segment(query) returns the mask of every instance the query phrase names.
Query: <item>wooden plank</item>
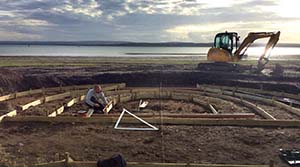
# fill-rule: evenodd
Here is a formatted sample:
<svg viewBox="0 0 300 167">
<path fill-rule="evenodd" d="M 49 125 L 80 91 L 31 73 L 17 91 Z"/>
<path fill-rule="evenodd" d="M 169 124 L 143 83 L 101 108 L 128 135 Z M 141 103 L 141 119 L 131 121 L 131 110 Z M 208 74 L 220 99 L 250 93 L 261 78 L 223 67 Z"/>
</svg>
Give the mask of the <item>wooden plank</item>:
<svg viewBox="0 0 300 167">
<path fill-rule="evenodd" d="M 63 93 L 50 96 L 45 97 L 45 102 L 48 102 L 56 100 L 63 99 L 67 97 L 70 97 L 71 96 L 71 92 L 67 92 Z"/>
<path fill-rule="evenodd" d="M 165 163 L 147 162 L 127 162 L 127 166 L 130 167 L 269 167 L 269 165 L 243 165 L 225 164 L 206 164 L 186 163 Z M 33 166 L 36 167 L 55 167 L 53 166 L 57 165 L 57 167 L 62 167 L 61 165 L 65 164 L 65 167 L 69 166 L 76 167 L 97 167 L 97 162 L 95 161 L 72 161 L 68 163 L 64 162 L 66 161 L 61 161 L 59 162 L 54 162 L 46 164 L 38 164 Z"/>
<path fill-rule="evenodd" d="M 114 95 L 118 93 L 116 92 L 120 93 L 124 93 L 125 92 L 129 93 L 131 91 L 127 90 L 111 91 L 112 90 L 117 89 L 121 89 L 126 87 L 126 84 L 125 83 L 121 83 L 119 84 L 108 86 L 103 86 L 103 90 L 108 92 L 105 92 L 105 94 L 109 96 L 110 95 Z M 77 91 L 76 93 L 80 94 L 88 92 L 86 91 L 88 90 L 84 90 L 82 91 Z M 80 97 L 80 101 L 83 101 L 85 99 L 85 95 L 81 95 Z"/>
<path fill-rule="evenodd" d="M 116 96 L 112 98 L 112 101 L 114 107 L 119 101 L 119 100 L 118 96 Z"/>
<path fill-rule="evenodd" d="M 204 94 L 210 96 L 217 98 L 221 98 L 226 100 L 238 102 L 243 104 L 250 108 L 255 110 L 256 112 L 264 118 L 269 119 L 275 120 L 275 118 L 267 112 L 261 108 L 257 106 L 256 105 L 246 101 L 244 101 L 240 99 L 228 96 L 223 95 L 209 94 Z M 199 96 L 199 92 L 191 91 L 185 93 L 177 92 L 176 91 L 171 94 L 173 95 L 169 97 L 168 94 L 170 93 L 162 93 L 160 94 L 167 96 L 164 98 L 168 98 L 177 100 L 194 101 L 203 106 L 207 105 L 208 104 L 204 102 L 198 98 L 193 97 L 195 96 Z M 137 92 L 135 91 L 137 94 L 136 98 L 138 99 L 145 98 L 154 98 L 155 94 L 155 93 L 150 91 L 146 92 Z M 122 97 L 121 98 L 121 102 L 126 102 L 132 100 L 131 98 L 127 97 L 126 98 Z"/>
<path fill-rule="evenodd" d="M 9 100 L 15 98 L 15 95 L 17 94 L 13 93 L 11 94 L 5 95 L 0 97 L 0 102 L 3 101 Z"/>
<path fill-rule="evenodd" d="M 105 95 L 110 96 L 116 95 L 119 94 L 131 93 L 133 91 L 129 90 L 120 90 L 116 91 L 107 91 L 106 90 Z"/>
<path fill-rule="evenodd" d="M 112 90 L 116 89 L 120 89 L 126 87 L 126 84 L 124 83 L 120 83 L 122 84 L 117 84 L 109 86 L 102 86 L 104 91 Z"/>
<path fill-rule="evenodd" d="M 33 89 L 35 90 L 31 90 L 14 93 L 6 95 L 0 97 L 0 102 L 2 101 L 9 100 L 14 98 L 26 96 L 41 93 L 43 93 L 43 89 Z M 59 91 L 60 89 L 65 90 L 69 90 L 73 88 L 78 89 L 91 87 L 94 85 L 80 85 L 78 86 L 72 86 L 58 87 L 46 88 L 46 91 Z M 126 87 L 126 84 L 124 83 L 120 83 L 116 84 L 105 84 L 103 85 L 103 89 L 109 91 L 107 90 L 121 89 Z M 46 102 L 58 99 L 60 99 L 57 97 L 61 96 L 58 94 L 56 98 L 56 95 L 50 96 L 47 97 Z M 86 90 L 79 90 L 77 93 L 83 94 L 80 92 L 86 92 Z M 74 92 L 76 93 L 76 91 Z M 61 98 L 63 98 L 62 96 Z"/>
<path fill-rule="evenodd" d="M 68 102 L 67 102 L 66 106 L 69 107 L 73 106 L 75 103 L 75 99 L 77 98 L 75 98 L 73 99 Z"/>
<path fill-rule="evenodd" d="M 12 110 L 14 111 L 11 111 L 1 116 L 0 117 L 0 123 L 2 121 L 4 117 L 12 117 L 17 115 L 17 111 L 16 110 Z"/>
<path fill-rule="evenodd" d="M 256 105 L 247 101 L 241 101 L 244 105 L 250 107 L 256 111 L 256 113 L 257 113 L 263 117 L 263 118 L 268 119 L 276 120 L 276 118 L 275 118 L 270 114 L 260 107 L 259 107 Z"/>
<path fill-rule="evenodd" d="M 127 102 L 131 100 L 132 98 L 131 97 L 133 96 L 130 95 L 126 96 L 120 97 L 120 102 L 122 103 L 123 102 Z"/>
<path fill-rule="evenodd" d="M 138 162 L 128 162 L 128 167 L 270 167 L 267 165 L 242 165 L 224 164 L 204 164 L 186 163 L 160 163 Z"/>
<path fill-rule="evenodd" d="M 240 98 L 233 97 L 226 95 L 222 95 L 220 90 L 208 89 L 205 88 L 205 90 L 201 88 L 201 90 L 205 91 L 206 92 L 201 92 L 189 91 L 191 95 L 197 93 L 198 95 L 200 94 L 208 96 L 222 99 L 235 102 L 238 103 L 240 103 L 254 110 L 255 110 L 256 113 L 260 115 L 264 118 L 266 119 L 270 119 L 275 120 L 275 118 L 270 114 L 261 108 L 252 103 L 247 101 Z M 207 92 L 214 92 L 212 93 L 205 93 Z M 223 92 L 224 94 L 224 91 Z"/>
<path fill-rule="evenodd" d="M 79 89 L 85 89 L 91 87 L 93 87 L 93 85 L 70 85 L 72 86 L 67 86 L 51 87 L 45 88 L 47 92 L 48 91 L 69 91 Z"/>
<path fill-rule="evenodd" d="M 47 116 L 50 117 L 56 117 L 57 116 L 56 111 L 55 111 L 51 113 Z"/>
<path fill-rule="evenodd" d="M 154 95 L 159 94 L 158 90 L 157 92 L 153 91 L 144 91 L 146 92 L 142 91 L 138 91 L 140 92 L 135 91 L 134 93 L 136 96 L 135 95 L 135 100 L 141 99 L 152 98 L 156 98 L 156 96 Z"/>
<path fill-rule="evenodd" d="M 50 114 L 49 113 L 48 117 L 57 117 L 55 116 L 59 115 L 64 112 L 65 108 L 66 107 L 62 106 L 60 107 Z"/>
<path fill-rule="evenodd" d="M 228 91 L 223 91 L 223 93 L 230 96 L 234 96 L 241 97 L 245 99 L 248 99 L 257 101 L 261 102 L 278 107 L 278 106 L 281 107 L 294 114 L 300 116 L 300 109 L 295 108 L 285 104 L 281 102 L 279 102 L 275 100 L 266 99 L 261 97 L 258 97 L 250 95 L 240 93 L 236 93 Z M 260 108 L 258 107 L 260 111 L 257 112 L 263 111 L 262 112 L 261 114 L 264 115 L 265 118 L 273 119 L 274 118 L 270 117 L 270 114 L 264 111 Z M 211 92 L 216 93 L 220 93 L 221 91 L 217 89 L 205 88 L 205 90 Z M 202 90 L 204 89 L 200 88 L 198 89 L 202 89 Z"/>
<path fill-rule="evenodd" d="M 300 120 L 255 120 L 247 119 L 243 120 L 231 119 L 213 119 L 191 118 L 163 118 L 164 125 L 176 125 L 209 126 L 233 126 L 256 127 L 295 127 L 300 128 Z M 72 117 L 73 116 L 67 117 L 54 117 L 48 118 L 50 117 L 32 116 L 26 116 L 22 117 L 6 117 L 1 121 L 6 122 L 44 122 L 53 123 L 57 122 L 62 123 L 70 123 L 74 122 L 85 123 L 96 123 L 109 125 L 113 125 L 117 120 L 117 118 L 107 117 L 92 117 L 88 118 Z M 141 124 L 135 118 L 127 117 L 122 118 L 122 124 Z M 144 120 L 152 124 L 160 124 L 161 118 L 157 118 L 144 118 Z"/>
<path fill-rule="evenodd" d="M 300 109 L 292 107 L 283 103 L 277 101 L 273 101 L 273 104 L 278 107 L 283 108 L 288 111 L 298 116 L 300 116 Z"/>
<path fill-rule="evenodd" d="M 163 114 L 163 117 L 176 118 L 207 118 L 222 119 L 226 119 L 230 118 L 235 119 L 251 119 L 255 118 L 255 114 L 251 113 L 243 113 L 227 114 L 221 113 L 223 114 Z M 151 117 L 155 118 L 156 117 L 160 117 L 160 114 L 155 114 L 141 113 L 137 113 L 136 116 L 144 118 L 145 117 Z M 120 114 L 109 114 L 107 115 L 93 115 L 93 117 L 111 117 L 111 118 L 120 116 Z M 129 115 L 125 115 L 122 117 L 132 117 Z M 68 117 L 68 115 L 64 115 L 64 117 Z"/>
<path fill-rule="evenodd" d="M 197 84 L 196 87 L 199 88 L 203 87 L 214 88 L 226 90 L 239 91 L 245 91 L 253 93 L 264 94 L 270 95 L 273 96 L 279 96 L 286 97 L 294 99 L 300 100 L 300 95 L 287 93 L 283 92 L 270 91 L 258 89 L 250 88 L 235 87 L 221 86 L 205 85 L 203 85 Z"/>
<path fill-rule="evenodd" d="M 20 97 L 27 96 L 31 95 L 36 94 L 42 93 L 44 91 L 41 89 L 33 89 L 35 90 L 31 90 L 19 92 L 16 93 L 16 97 Z"/>
<path fill-rule="evenodd" d="M 79 101 L 83 101 L 85 99 L 85 95 L 81 95 L 79 99 Z"/>
<path fill-rule="evenodd" d="M 144 93 L 149 92 L 159 92 L 159 88 L 131 88 L 131 91 L 132 93 L 137 92 L 146 92 Z"/>
<path fill-rule="evenodd" d="M 173 93 L 172 94 L 172 99 L 177 100 L 179 100 L 190 101 L 191 97 L 190 99 L 189 95 L 182 94 L 180 93 L 175 92 Z"/>
<path fill-rule="evenodd" d="M 81 99 L 80 101 L 81 97 L 78 97 L 74 98 L 74 104 L 73 105 L 81 101 Z"/>
<path fill-rule="evenodd" d="M 56 110 L 58 116 L 60 114 L 64 111 L 64 108 L 66 107 L 62 106 Z"/>
<path fill-rule="evenodd" d="M 214 105 L 208 104 L 210 109 L 211 109 L 212 113 L 214 114 L 218 114 L 218 111 L 212 106 Z"/>
<path fill-rule="evenodd" d="M 240 99 L 224 95 L 216 94 L 205 93 L 209 96 L 211 96 L 220 98 L 228 100 L 233 101 L 244 104 L 246 106 L 253 109 L 256 113 L 260 115 L 264 118 L 266 119 L 270 119 L 275 120 L 275 118 L 270 114 L 261 108 L 250 102 Z"/>
<path fill-rule="evenodd" d="M 56 117 L 56 116 L 61 114 L 62 113 L 63 113 L 65 107 L 63 106 L 60 107 L 56 110 L 47 116 L 50 117 Z"/>
<path fill-rule="evenodd" d="M 181 90 L 177 91 L 177 90 L 172 92 L 168 89 L 164 90 L 160 93 L 162 99 L 165 98 L 178 100 L 182 100 L 195 102 L 199 104 L 202 104 L 202 106 L 205 106 L 202 101 L 198 98 L 195 99 L 195 97 L 199 97 L 201 95 L 209 96 L 215 98 L 231 101 L 232 101 L 243 104 L 249 108 L 253 109 L 256 113 L 264 117 L 262 118 L 275 120 L 275 118 L 270 114 L 261 108 L 250 102 L 237 98 L 225 95 L 219 95 L 220 91 L 219 90 L 215 90 L 209 89 L 206 91 L 212 91 L 213 93 L 217 93 L 219 94 L 206 93 L 197 91 L 189 90 Z M 139 89 L 140 91 L 139 93 L 136 89 L 131 91 L 136 93 L 136 96 L 131 96 L 136 98 L 133 99 L 128 96 L 124 97 L 123 98 L 123 94 L 120 98 L 121 103 L 122 102 L 126 102 L 132 100 L 142 99 L 151 98 L 157 98 L 156 96 L 159 92 L 148 91 L 144 92 Z M 210 99 L 214 101 L 216 100 L 214 99 Z"/>
<path fill-rule="evenodd" d="M 37 164 L 33 165 L 33 167 L 67 167 L 67 165 L 65 161 L 65 160 L 61 161 L 53 162 L 49 163 L 45 163 Z"/>
<path fill-rule="evenodd" d="M 23 111 L 29 108 L 30 107 L 36 106 L 42 104 L 44 100 L 43 99 L 40 99 L 36 100 L 24 105 L 19 105 L 19 108 Z"/>
<path fill-rule="evenodd" d="M 113 107 L 113 101 L 110 101 L 103 110 L 104 113 L 107 114 L 108 114 Z"/>
<path fill-rule="evenodd" d="M 212 97 L 224 99 L 230 101 L 241 103 L 250 108 L 253 109 L 260 115 L 264 118 L 269 119 L 275 120 L 275 118 L 270 114 L 261 108 L 250 102 L 246 101 L 236 98 L 228 96 L 222 95 L 217 94 L 205 93 L 206 96 L 210 96 Z M 171 93 L 164 93 L 163 95 L 165 95 L 167 99 L 168 98 L 177 100 L 194 101 L 203 104 L 200 99 L 195 98 L 194 96 L 199 96 L 200 94 L 204 95 L 203 92 L 188 91 L 184 93 L 183 93 L 175 91 L 170 94 L 172 95 L 170 96 L 167 95 Z M 139 92 L 135 91 L 136 94 L 137 92 L 136 99 L 150 98 L 154 98 L 155 97 L 155 93 L 150 91 L 144 92 Z M 120 101 L 122 102 L 126 102 L 134 99 L 130 98 L 130 97 L 131 96 L 128 96 L 124 97 L 120 97 Z"/>
<path fill-rule="evenodd" d="M 199 98 L 195 97 L 193 97 L 192 102 L 193 102 L 205 108 L 207 108 L 207 102 L 206 102 L 203 100 Z"/>
<path fill-rule="evenodd" d="M 74 98 L 67 103 L 66 106 L 66 107 L 70 107 L 79 102 L 80 101 L 80 97 L 75 97 L 77 98 Z"/>
<path fill-rule="evenodd" d="M 91 88 L 96 84 L 89 84 L 85 85 L 74 85 L 68 86 L 56 87 L 52 87 L 46 88 L 46 91 L 56 91 L 63 90 L 67 91 L 79 89 L 84 89 Z M 115 89 L 120 89 L 126 87 L 126 84 L 124 83 L 116 83 L 112 84 L 104 84 L 101 86 L 105 89 L 109 88 L 108 89 L 110 90 Z"/>
</svg>

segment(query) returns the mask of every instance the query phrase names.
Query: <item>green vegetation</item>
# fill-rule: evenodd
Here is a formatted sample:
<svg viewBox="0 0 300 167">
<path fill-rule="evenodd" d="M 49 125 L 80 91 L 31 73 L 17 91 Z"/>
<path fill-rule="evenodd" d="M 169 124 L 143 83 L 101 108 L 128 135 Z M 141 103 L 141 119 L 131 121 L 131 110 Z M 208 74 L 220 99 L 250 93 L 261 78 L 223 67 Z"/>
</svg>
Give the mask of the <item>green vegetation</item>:
<svg viewBox="0 0 300 167">
<path fill-rule="evenodd" d="M 208 61 L 204 60 L 203 61 L 203 57 L 190 56 L 190 57 L 135 57 L 54 57 L 20 56 L 0 56 L 0 67 L 19 67 L 23 66 L 32 67 L 60 66 L 97 66 L 100 64 L 159 64 L 182 65 L 187 64 L 191 65 L 195 65 L 199 63 L 204 63 Z M 239 64 L 248 65 L 256 65 L 258 61 L 254 60 L 243 60 L 239 62 Z M 292 64 L 291 61 L 285 60 L 287 61 L 270 61 L 270 65 L 275 65 L 273 64 L 279 63 L 283 65 L 287 65 Z M 295 63 L 295 61 L 292 62 Z"/>
<path fill-rule="evenodd" d="M 0 67 L 24 66 L 44 67 L 45 66 L 97 66 L 100 64 L 116 64 L 120 63 L 125 64 L 196 64 L 201 60 L 197 57 L 129 57 L 74 57 L 34 57 L 8 56 L 6 57 L 0 57 Z"/>
</svg>

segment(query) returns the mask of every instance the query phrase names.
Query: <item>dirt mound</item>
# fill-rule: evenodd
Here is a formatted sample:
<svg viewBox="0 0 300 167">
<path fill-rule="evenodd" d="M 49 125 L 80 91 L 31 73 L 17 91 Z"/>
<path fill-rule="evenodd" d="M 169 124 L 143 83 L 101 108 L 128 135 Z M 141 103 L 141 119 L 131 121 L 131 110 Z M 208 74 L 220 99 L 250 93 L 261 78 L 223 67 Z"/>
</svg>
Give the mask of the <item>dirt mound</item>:
<svg viewBox="0 0 300 167">
<path fill-rule="evenodd" d="M 23 74 L 9 69 L 1 68 L 0 71 L 0 94 L 2 94 L 15 91 L 16 86 L 17 86 L 21 85 L 23 78 Z"/>
<path fill-rule="evenodd" d="M 193 67 L 186 68 L 182 66 L 159 65 L 150 65 L 146 66 L 142 64 L 135 64 L 134 66 L 129 64 L 120 64 L 110 67 L 103 63 L 96 67 L 18 67 L 0 68 L 0 92 L 10 92 L 46 87 L 90 84 L 99 83 L 116 83 L 125 82 L 130 87 L 147 86 L 151 87 L 155 86 L 157 87 L 161 85 L 164 87 L 189 86 L 187 87 L 195 86 L 197 83 L 202 84 L 218 85 L 242 87 L 256 88 L 259 89 L 263 87 L 265 90 L 282 91 L 292 93 L 300 93 L 299 87 L 294 84 L 299 82 L 299 74 L 294 70 L 290 72 L 291 76 L 289 75 L 271 76 L 245 73 L 241 72 L 221 71 L 209 71 L 204 69 L 200 70 Z"/>
<path fill-rule="evenodd" d="M 9 111 L 13 110 L 13 108 L 11 104 L 7 102 L 0 102 L 0 114 L 4 114 L 8 112 Z"/>
</svg>

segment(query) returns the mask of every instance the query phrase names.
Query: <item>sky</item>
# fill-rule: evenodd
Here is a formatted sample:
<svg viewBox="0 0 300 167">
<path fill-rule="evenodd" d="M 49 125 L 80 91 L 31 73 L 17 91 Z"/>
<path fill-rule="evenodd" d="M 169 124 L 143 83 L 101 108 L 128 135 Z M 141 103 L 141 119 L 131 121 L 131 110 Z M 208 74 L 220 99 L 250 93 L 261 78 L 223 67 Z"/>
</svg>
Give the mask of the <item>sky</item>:
<svg viewBox="0 0 300 167">
<path fill-rule="evenodd" d="M 299 10 L 300 0 L 0 0 L 0 41 L 8 40 L 17 41 L 25 41 L 29 40 L 40 41 L 89 41 L 93 40 L 106 41 L 160 42 L 212 42 L 216 33 L 227 31 L 234 31 L 239 33 L 242 39 L 250 32 L 281 31 L 280 43 L 300 43 L 300 14 Z"/>
</svg>

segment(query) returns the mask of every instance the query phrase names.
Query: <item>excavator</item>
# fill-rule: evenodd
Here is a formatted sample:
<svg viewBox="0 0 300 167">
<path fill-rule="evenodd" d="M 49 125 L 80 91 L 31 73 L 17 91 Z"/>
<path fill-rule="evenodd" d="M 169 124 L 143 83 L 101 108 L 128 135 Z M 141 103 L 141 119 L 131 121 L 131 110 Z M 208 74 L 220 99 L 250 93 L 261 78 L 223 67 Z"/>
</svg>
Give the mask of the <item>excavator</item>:
<svg viewBox="0 0 300 167">
<path fill-rule="evenodd" d="M 240 36 L 235 32 L 227 32 L 227 31 L 224 33 L 220 33 L 216 34 L 214 41 L 214 47 L 210 48 L 207 55 L 207 59 L 216 62 L 220 62 L 224 63 L 231 62 L 237 62 L 241 60 L 245 57 L 246 57 L 245 53 L 249 47 L 255 40 L 263 38 L 269 38 L 269 39 L 265 47 L 265 49 L 263 53 L 258 60 L 257 67 L 255 72 L 259 73 L 263 70 L 265 66 L 269 61 L 269 59 L 271 52 L 277 43 L 279 39 L 280 33 L 280 31 L 274 32 L 250 32 L 240 45 L 238 48 L 238 45 Z"/>
</svg>

